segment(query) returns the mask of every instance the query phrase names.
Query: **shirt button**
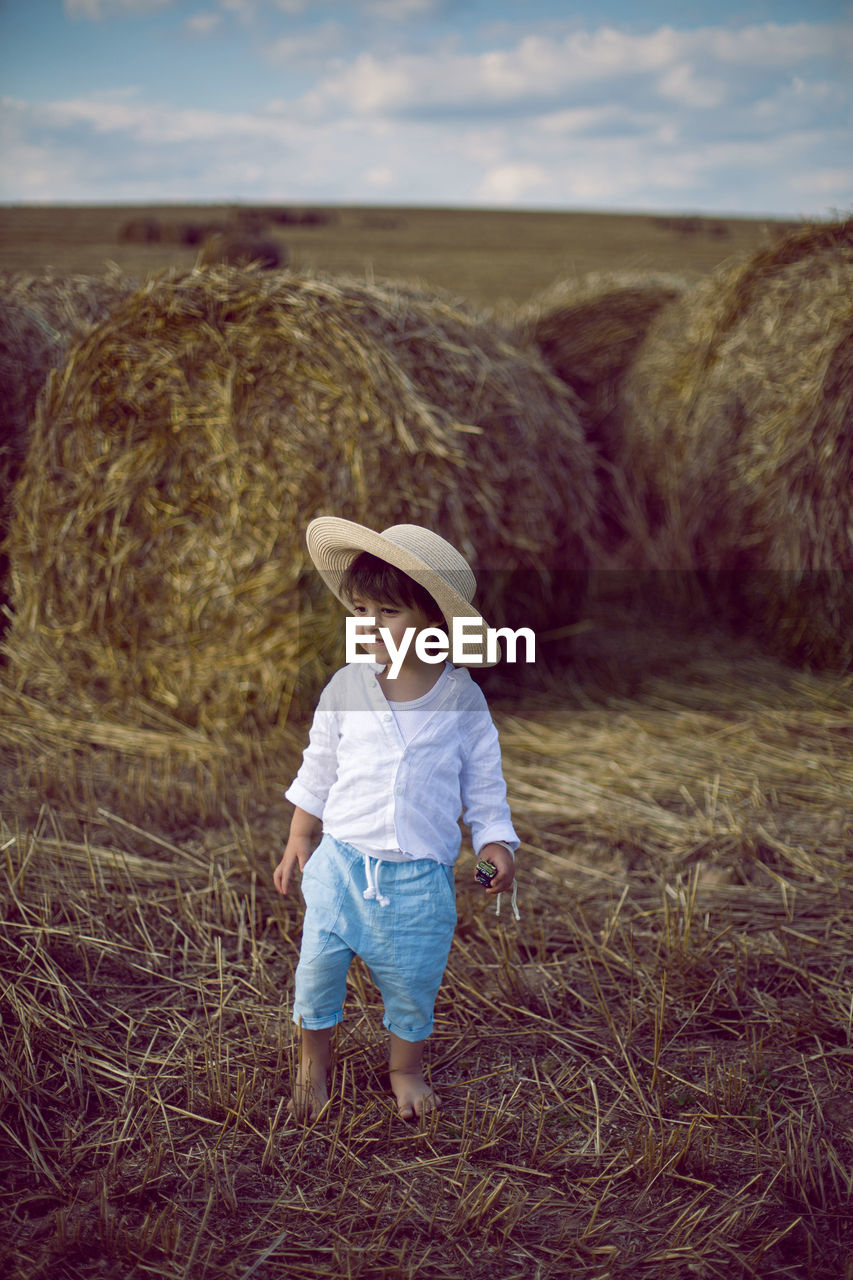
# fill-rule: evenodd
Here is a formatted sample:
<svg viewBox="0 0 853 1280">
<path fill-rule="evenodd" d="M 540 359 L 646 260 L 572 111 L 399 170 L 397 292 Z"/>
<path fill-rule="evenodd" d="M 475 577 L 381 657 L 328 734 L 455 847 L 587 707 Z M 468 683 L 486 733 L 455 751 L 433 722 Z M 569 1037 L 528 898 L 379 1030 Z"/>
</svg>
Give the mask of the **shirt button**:
<svg viewBox="0 0 853 1280">
<path fill-rule="evenodd" d="M 392 718 L 391 714 L 390 713 L 386 713 L 383 717 L 384 722 L 386 723 L 390 723 Z"/>
</svg>

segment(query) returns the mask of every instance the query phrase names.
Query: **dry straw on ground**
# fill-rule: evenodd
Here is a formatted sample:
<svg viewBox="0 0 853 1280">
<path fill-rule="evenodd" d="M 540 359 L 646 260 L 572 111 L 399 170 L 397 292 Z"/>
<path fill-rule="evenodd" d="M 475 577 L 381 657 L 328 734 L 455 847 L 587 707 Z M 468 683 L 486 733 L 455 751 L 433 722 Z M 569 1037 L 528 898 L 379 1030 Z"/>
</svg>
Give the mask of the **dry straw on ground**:
<svg viewBox="0 0 853 1280">
<path fill-rule="evenodd" d="M 427 1058 L 444 1110 L 416 1127 L 397 1120 L 389 1101 L 378 995 L 362 967 L 352 969 L 344 1025 L 337 1034 L 332 1105 L 326 1121 L 299 1129 L 285 1110 L 295 1056 L 288 1004 L 300 928 L 299 897 L 277 898 L 270 885 L 282 810 L 190 835 L 130 824 L 119 812 L 93 808 L 82 823 L 64 809 L 44 809 L 31 822 L 0 821 L 0 961 L 5 978 L 0 998 L 0 1270 L 12 1280 L 148 1276 L 315 1280 L 319 1274 L 386 1280 L 563 1280 L 823 1280 L 850 1275 L 853 1118 L 849 1087 L 853 897 L 851 874 L 849 684 L 834 677 L 795 673 L 744 649 L 699 652 L 693 642 L 629 698 L 584 687 L 571 699 L 496 708 L 511 798 L 520 832 L 521 925 L 486 910 L 470 882 L 470 850 L 457 870 L 459 921 Z"/>
<path fill-rule="evenodd" d="M 853 657 L 853 535 L 849 501 L 853 446 L 853 221 L 800 228 L 752 257 L 718 271 L 661 312 L 636 356 L 623 388 L 621 467 L 627 484 L 646 507 L 622 549 L 623 561 L 661 570 L 701 571 L 715 587 L 715 603 L 757 628 L 784 653 L 820 665 L 849 664 Z"/>
<path fill-rule="evenodd" d="M 416 291 L 225 268 L 150 281 L 75 348 L 47 388 L 15 499 L 8 544 L 13 615 L 5 646 L 11 688 L 96 728 L 108 721 L 156 731 L 165 717 L 222 743 L 242 733 L 258 736 L 285 722 L 297 680 L 310 689 L 334 661 L 341 637 L 340 610 L 308 570 L 303 531 L 313 515 L 331 512 L 381 528 L 401 520 L 427 523 L 459 545 L 482 571 L 480 601 L 488 615 L 502 616 L 509 582 L 514 623 L 567 622 L 559 595 L 567 553 L 580 572 L 596 512 L 592 460 L 569 393 L 529 353 L 522 353 L 477 319 Z"/>
</svg>

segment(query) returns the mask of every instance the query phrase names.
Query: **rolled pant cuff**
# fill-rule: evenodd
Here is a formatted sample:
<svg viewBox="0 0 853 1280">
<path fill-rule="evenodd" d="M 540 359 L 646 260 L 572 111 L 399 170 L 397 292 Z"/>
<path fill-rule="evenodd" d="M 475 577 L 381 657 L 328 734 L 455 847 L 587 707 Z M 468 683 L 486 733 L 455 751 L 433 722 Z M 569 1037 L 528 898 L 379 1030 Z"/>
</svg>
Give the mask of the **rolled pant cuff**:
<svg viewBox="0 0 853 1280">
<path fill-rule="evenodd" d="M 295 1010 L 292 1016 L 293 1022 L 304 1029 L 312 1031 L 330 1029 L 339 1024 L 343 1021 L 343 1012 L 341 1009 L 338 1013 L 325 1018 L 317 1016 L 313 1017 L 308 1017 L 298 1014 Z"/>
<path fill-rule="evenodd" d="M 385 1028 L 400 1039 L 413 1043 L 417 1043 L 429 1037 L 433 1030 L 434 1024 L 432 1020 L 421 1027 L 413 1030 L 409 1028 L 404 1028 L 392 1022 L 386 1015 L 382 1021 Z"/>
</svg>

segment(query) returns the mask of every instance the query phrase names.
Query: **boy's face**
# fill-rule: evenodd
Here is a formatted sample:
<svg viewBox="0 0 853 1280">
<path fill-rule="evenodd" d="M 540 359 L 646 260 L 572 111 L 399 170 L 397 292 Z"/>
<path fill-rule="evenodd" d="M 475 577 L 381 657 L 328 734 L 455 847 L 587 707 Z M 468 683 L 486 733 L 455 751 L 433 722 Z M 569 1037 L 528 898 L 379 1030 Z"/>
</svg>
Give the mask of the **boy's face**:
<svg viewBox="0 0 853 1280">
<path fill-rule="evenodd" d="M 443 619 L 430 616 L 420 606 L 399 604 L 388 601 L 373 600 L 356 594 L 352 598 L 352 608 L 355 615 L 375 618 L 376 643 L 362 645 L 364 649 L 372 654 L 376 663 L 387 664 L 392 659 L 386 646 L 379 637 L 379 627 L 386 628 L 390 634 L 395 647 L 399 648 L 407 628 L 415 628 L 415 635 L 424 629 L 441 625 Z M 414 636 L 402 664 L 404 668 L 413 661 L 419 662 L 415 655 Z"/>
</svg>

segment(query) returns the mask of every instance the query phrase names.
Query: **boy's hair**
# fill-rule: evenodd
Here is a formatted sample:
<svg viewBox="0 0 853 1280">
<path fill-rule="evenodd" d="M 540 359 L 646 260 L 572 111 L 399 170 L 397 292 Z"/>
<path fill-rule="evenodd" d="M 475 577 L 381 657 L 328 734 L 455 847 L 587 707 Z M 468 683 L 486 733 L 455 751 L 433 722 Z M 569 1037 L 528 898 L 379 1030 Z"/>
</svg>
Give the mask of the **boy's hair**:
<svg viewBox="0 0 853 1280">
<path fill-rule="evenodd" d="M 442 611 L 432 596 L 416 581 L 397 567 L 368 552 L 361 552 L 349 565 L 341 582 L 341 592 L 351 603 L 355 596 L 361 595 L 369 599 L 408 607 L 419 606 L 431 620 L 440 623 L 444 622 Z"/>
</svg>

